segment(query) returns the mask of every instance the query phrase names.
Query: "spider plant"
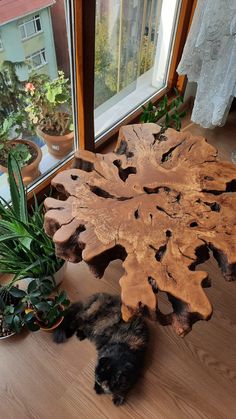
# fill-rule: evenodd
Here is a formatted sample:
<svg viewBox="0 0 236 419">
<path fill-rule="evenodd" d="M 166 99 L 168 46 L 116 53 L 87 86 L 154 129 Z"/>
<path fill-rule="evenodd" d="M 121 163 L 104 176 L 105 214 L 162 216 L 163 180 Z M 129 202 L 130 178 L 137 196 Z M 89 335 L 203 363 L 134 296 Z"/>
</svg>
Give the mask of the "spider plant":
<svg viewBox="0 0 236 419">
<path fill-rule="evenodd" d="M 43 227 L 43 209 L 42 205 L 38 205 L 36 197 L 34 200 L 34 206 L 28 212 L 27 199 L 27 193 L 23 183 L 19 165 L 13 155 L 9 153 L 8 162 L 8 169 L 11 203 L 6 202 L 3 197 L 0 197 L 0 273 L 6 273 L 13 274 L 13 278 L 11 285 L 20 279 L 29 277 L 34 278 L 44 278 L 48 276 L 52 276 L 62 265 L 64 261 L 56 257 L 54 245 L 52 241 L 45 233 Z"/>
</svg>

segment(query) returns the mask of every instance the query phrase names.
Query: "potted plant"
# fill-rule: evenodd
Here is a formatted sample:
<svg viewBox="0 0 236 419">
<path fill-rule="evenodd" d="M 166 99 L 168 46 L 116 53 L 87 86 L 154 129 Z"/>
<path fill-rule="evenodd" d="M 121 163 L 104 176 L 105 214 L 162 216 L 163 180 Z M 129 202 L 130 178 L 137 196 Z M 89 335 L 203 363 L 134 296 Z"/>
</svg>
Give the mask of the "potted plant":
<svg viewBox="0 0 236 419">
<path fill-rule="evenodd" d="M 151 123 L 149 122 L 155 123 L 161 119 L 160 125 L 165 129 L 171 127 L 179 131 L 181 128 L 181 119 L 186 115 L 185 111 L 180 112 L 179 108 L 183 101 L 183 97 L 179 93 L 177 89 L 174 89 L 176 96 L 171 103 L 169 107 L 168 102 L 168 98 L 166 94 L 163 99 L 159 102 L 157 106 L 154 106 L 150 100 L 147 106 L 142 106 L 143 112 L 141 116 L 140 121 L 144 123 Z"/>
<path fill-rule="evenodd" d="M 8 288 L 0 285 L 0 339 L 4 339 L 9 337 L 20 331 L 22 327 L 22 312 L 24 307 L 22 303 L 20 298 L 14 296 L 10 293 Z M 13 287 L 11 288 L 17 290 L 17 287 Z"/>
<path fill-rule="evenodd" d="M 9 152 L 15 157 L 15 159 L 18 161 L 21 172 L 23 179 L 24 184 L 27 185 L 30 183 L 40 175 L 39 164 L 42 158 L 42 154 L 41 150 L 38 145 L 30 141 L 22 139 L 12 138 L 11 140 L 11 133 L 14 132 L 14 137 L 18 133 L 17 126 L 17 122 L 15 117 L 11 113 L 0 125 L 0 171 L 7 173 L 8 171 L 7 165 Z"/>
<path fill-rule="evenodd" d="M 71 102 L 71 91 L 68 79 L 65 78 L 63 71 L 58 71 L 58 78 L 54 80 L 50 80 L 50 78 L 45 75 L 33 75 L 25 86 L 25 88 L 27 95 L 27 105 L 26 110 L 28 113 L 30 121 L 37 127 L 36 130 L 37 134 L 44 140 L 48 147 L 49 153 L 58 158 L 66 156 L 73 148 L 74 135 Z"/>
<path fill-rule="evenodd" d="M 27 326 L 29 330 L 34 331 L 41 329 L 48 332 L 54 330 L 62 322 L 64 313 L 66 308 L 70 303 L 68 299 L 65 291 L 58 292 L 57 294 L 52 296 L 50 295 L 53 289 L 53 284 L 50 285 L 49 281 L 47 279 L 47 285 L 45 280 L 43 281 L 33 280 L 28 286 L 27 291 L 22 299 L 27 305 L 23 319 L 23 323 Z"/>
<path fill-rule="evenodd" d="M 11 282 L 6 286 L 0 288 L 0 338 L 4 338 L 9 337 L 16 333 L 19 333 L 25 325 L 30 331 L 36 331 L 40 329 L 47 331 L 51 331 L 58 327 L 63 319 L 65 309 L 70 303 L 64 290 L 60 292 L 55 290 L 54 289 L 54 283 L 51 279 L 35 279 L 29 284 L 26 290 L 20 289 Z M 53 289 L 55 295 L 51 295 Z"/>
<path fill-rule="evenodd" d="M 24 278 L 52 278 L 57 283 L 57 278 L 65 268 L 65 261 L 56 257 L 54 243 L 46 234 L 43 227 L 44 222 L 42 205 L 38 205 L 36 198 L 33 207 L 28 212 L 27 201 L 27 197 L 18 163 L 12 154 L 8 155 L 8 169 L 11 204 L 7 203 L 1 196 L 0 199 L 0 273 L 14 274 L 13 283 Z"/>
</svg>

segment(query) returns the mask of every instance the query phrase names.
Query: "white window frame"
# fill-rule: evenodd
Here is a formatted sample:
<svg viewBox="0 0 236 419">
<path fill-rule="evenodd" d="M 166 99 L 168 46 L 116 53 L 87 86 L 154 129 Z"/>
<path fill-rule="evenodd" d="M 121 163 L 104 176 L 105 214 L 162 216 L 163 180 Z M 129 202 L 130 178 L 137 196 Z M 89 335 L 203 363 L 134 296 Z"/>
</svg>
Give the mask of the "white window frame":
<svg viewBox="0 0 236 419">
<path fill-rule="evenodd" d="M 29 70 L 36 70 L 42 67 L 47 64 L 48 64 L 46 57 L 46 52 L 45 48 L 42 48 L 42 49 L 26 57 L 26 60 L 30 62 L 31 66 L 31 69 Z M 37 66 L 34 66 L 31 60 L 36 56 L 40 56 L 41 62 L 42 63 Z"/>
<path fill-rule="evenodd" d="M 42 32 L 42 28 L 41 19 L 39 13 L 32 18 L 28 20 L 23 22 L 23 23 L 19 25 L 19 29 L 22 42 L 23 41 L 27 39 L 31 38 L 37 35 Z M 27 32 L 27 24 L 32 23 L 33 21 L 35 32 L 32 34 L 28 35 Z M 38 31 L 37 24 L 37 20 L 38 22 L 39 20 L 41 29 L 39 30 Z M 21 31 L 22 27 L 25 35 L 24 37 L 22 37 L 22 33 Z"/>
</svg>

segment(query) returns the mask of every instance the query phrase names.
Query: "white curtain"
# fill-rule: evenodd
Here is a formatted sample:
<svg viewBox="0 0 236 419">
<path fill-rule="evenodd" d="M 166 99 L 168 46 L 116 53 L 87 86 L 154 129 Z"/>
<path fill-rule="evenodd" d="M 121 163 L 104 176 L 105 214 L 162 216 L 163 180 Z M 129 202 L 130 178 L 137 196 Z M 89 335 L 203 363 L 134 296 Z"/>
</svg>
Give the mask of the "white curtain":
<svg viewBox="0 0 236 419">
<path fill-rule="evenodd" d="M 224 124 L 227 116 L 234 96 L 236 96 L 236 0 L 198 0 L 190 31 L 185 46 L 181 60 L 177 69 L 178 74 L 187 74 L 188 80 L 197 82 L 197 91 L 193 110 L 191 118 L 192 121 L 206 128 L 213 128 Z"/>
</svg>

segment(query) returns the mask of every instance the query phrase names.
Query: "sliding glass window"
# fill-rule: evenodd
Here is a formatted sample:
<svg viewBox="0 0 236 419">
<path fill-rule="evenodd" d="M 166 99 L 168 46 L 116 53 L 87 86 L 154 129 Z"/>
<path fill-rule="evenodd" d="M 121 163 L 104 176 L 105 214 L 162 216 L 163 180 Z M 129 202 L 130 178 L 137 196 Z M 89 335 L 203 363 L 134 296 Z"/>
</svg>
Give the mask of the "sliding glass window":
<svg viewBox="0 0 236 419">
<path fill-rule="evenodd" d="M 96 5 L 95 69 L 95 98 L 94 102 L 95 132 L 96 140 L 136 109 L 149 98 L 155 95 L 167 86 L 168 74 L 173 46 L 176 27 L 180 5 L 179 0 L 97 0 Z"/>
</svg>

